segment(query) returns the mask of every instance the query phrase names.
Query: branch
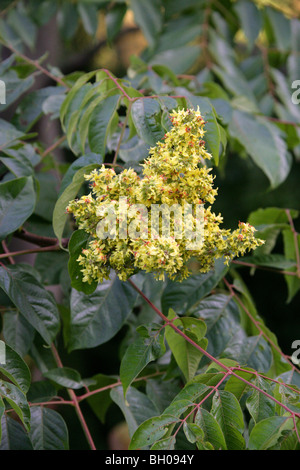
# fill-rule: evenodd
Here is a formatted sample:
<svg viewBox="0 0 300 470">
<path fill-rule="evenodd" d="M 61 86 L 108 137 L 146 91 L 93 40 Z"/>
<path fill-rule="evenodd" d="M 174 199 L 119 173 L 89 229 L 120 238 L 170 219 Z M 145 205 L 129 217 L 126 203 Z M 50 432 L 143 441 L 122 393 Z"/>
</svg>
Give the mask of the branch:
<svg viewBox="0 0 300 470">
<path fill-rule="evenodd" d="M 58 139 L 55 143 L 50 146 L 42 153 L 41 158 L 43 159 L 45 157 L 61 144 L 63 142 L 66 140 L 66 135 L 64 135 Z"/>
<path fill-rule="evenodd" d="M 77 397 L 77 400 L 80 402 L 94 395 L 110 389 L 112 389 L 123 384 L 122 383 L 119 379 L 118 381 L 114 383 L 100 388 L 95 390 L 90 391 L 82 395 Z M 152 374 L 150 374 L 146 376 L 139 377 L 133 380 L 133 382 L 144 381 L 145 381 L 150 378 L 158 376 L 163 374 L 164 373 L 159 371 Z"/>
<path fill-rule="evenodd" d="M 52 80 L 64 87 L 68 90 L 70 90 L 70 88 L 61 78 L 54 75 L 45 68 L 36 60 L 31 59 L 23 54 L 13 47 L 10 43 L 6 43 L 5 41 L 1 40 L 0 41 L 1 44 L 26 62 L 33 66 L 40 71 L 45 75 L 46 75 Z"/>
<path fill-rule="evenodd" d="M 212 362 L 216 363 L 222 369 L 226 371 L 227 375 L 231 374 L 252 388 L 253 388 L 273 401 L 279 405 L 284 409 L 291 414 L 291 417 L 296 417 L 300 418 L 300 412 L 295 412 L 290 409 L 285 405 L 262 389 L 261 389 L 254 384 L 241 377 L 236 373 L 234 371 L 232 367 L 228 367 L 224 364 L 216 359 L 200 346 L 191 339 L 183 332 L 177 327 L 173 324 L 169 322 L 168 318 L 161 312 L 152 303 L 146 296 L 135 284 L 130 278 L 128 281 L 132 286 L 142 297 L 161 318 L 175 331 L 204 355 L 209 358 Z"/>
<path fill-rule="evenodd" d="M 96 448 L 88 427 L 86 422 L 79 405 L 78 399 L 73 389 L 67 389 L 69 395 L 73 404 L 74 404 L 76 411 L 78 417 L 85 435 L 90 446 L 91 450 L 96 450 Z M 63 365 L 60 358 L 57 350 L 54 344 L 51 345 L 51 346 L 54 357 L 58 367 L 62 369 Z"/>
<path fill-rule="evenodd" d="M 22 230 L 14 232 L 14 237 L 24 240 L 42 247 L 47 247 L 50 245 L 56 245 L 59 243 L 57 238 L 42 236 L 37 235 L 33 233 L 29 232 L 25 229 L 20 229 Z M 62 245 L 65 249 L 68 245 L 69 239 L 67 238 L 63 238 L 62 241 Z"/>
<path fill-rule="evenodd" d="M 11 265 L 12 264 L 15 264 L 15 262 L 13 258 L 12 258 L 5 241 L 4 239 L 1 243 L 2 243 L 2 245 L 4 253 L 6 253 L 9 261 Z"/>
<path fill-rule="evenodd" d="M 239 260 L 232 260 L 231 263 L 232 263 L 243 266 L 252 267 L 259 269 L 265 270 L 280 274 L 293 276 L 297 276 L 297 274 L 296 272 L 280 270 L 280 269 L 266 267 L 264 266 L 260 266 L 253 263 L 244 262 Z"/>
<path fill-rule="evenodd" d="M 128 106 L 126 115 L 122 128 L 120 135 L 115 153 L 113 160 L 113 165 L 115 165 L 116 164 L 118 155 L 122 141 L 126 128 L 130 113 L 131 112 L 132 102 L 130 101 Z"/>
<path fill-rule="evenodd" d="M 281 350 L 267 335 L 263 330 L 260 325 L 260 324 L 252 315 L 239 297 L 234 290 L 233 286 L 227 281 L 225 277 L 222 279 L 230 292 L 230 294 L 234 297 L 245 312 L 246 314 L 259 331 L 260 333 L 273 348 L 291 365 L 292 369 L 297 371 L 298 372 L 299 372 L 297 368 L 295 366 L 289 359 L 289 357 L 284 354 Z"/>
<path fill-rule="evenodd" d="M 16 256 L 43 252 L 58 251 L 61 249 L 59 245 L 52 245 L 54 246 L 43 247 L 32 249 L 16 251 L 17 252 L 10 252 L 2 254 L 0 254 L 0 259 L 15 257 Z"/>
</svg>

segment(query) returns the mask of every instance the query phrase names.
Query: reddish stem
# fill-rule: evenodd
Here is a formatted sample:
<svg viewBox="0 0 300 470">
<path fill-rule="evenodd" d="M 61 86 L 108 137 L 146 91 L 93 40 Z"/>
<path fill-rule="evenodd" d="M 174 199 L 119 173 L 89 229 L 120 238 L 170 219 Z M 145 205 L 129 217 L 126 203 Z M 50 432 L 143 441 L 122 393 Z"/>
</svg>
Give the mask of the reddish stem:
<svg viewBox="0 0 300 470">
<path fill-rule="evenodd" d="M 1 43 L 15 54 L 20 57 L 26 62 L 32 65 L 39 70 L 45 75 L 46 75 L 52 80 L 58 83 L 64 87 L 68 90 L 71 90 L 61 78 L 54 75 L 45 68 L 42 66 L 40 64 L 37 60 L 34 60 L 29 58 L 17 50 L 10 44 L 3 41 L 1 41 Z"/>
<path fill-rule="evenodd" d="M 66 135 L 64 135 L 61 137 L 44 151 L 41 156 L 41 158 L 43 158 L 45 157 L 55 149 L 63 142 L 66 140 Z"/>
<path fill-rule="evenodd" d="M 8 258 L 16 256 L 42 252 L 58 251 L 61 249 L 59 245 L 52 245 L 52 246 L 36 248 L 32 249 L 25 250 L 21 250 L 16 252 L 9 252 L 4 254 L 0 254 L 0 259 Z"/>
<path fill-rule="evenodd" d="M 77 397 L 78 402 L 80 402 L 85 399 L 89 397 L 107 390 L 112 389 L 120 385 L 122 385 L 122 383 L 119 379 L 118 381 L 114 383 L 86 393 L 82 395 Z M 150 374 L 146 376 L 140 377 L 133 380 L 133 382 L 137 382 L 139 381 L 146 380 L 149 378 L 155 377 L 163 374 L 161 373 L 163 372 L 155 372 L 157 373 Z"/>
<path fill-rule="evenodd" d="M 6 252 L 9 261 L 11 265 L 12 264 L 15 264 L 15 260 L 12 258 L 8 248 L 6 244 L 5 240 L 2 241 L 2 245 L 4 252 L 5 254 Z"/>
<path fill-rule="evenodd" d="M 67 389 L 69 395 L 74 406 L 75 406 L 76 412 L 80 422 L 85 435 L 90 446 L 91 450 L 96 450 L 96 448 L 92 437 L 89 430 L 88 426 L 82 413 L 81 409 L 79 405 L 78 399 L 73 389 Z M 51 346 L 54 357 L 58 367 L 61 368 L 63 367 L 60 357 L 56 348 L 53 343 Z"/>
<path fill-rule="evenodd" d="M 253 263 L 244 262 L 239 260 L 232 260 L 231 263 L 235 264 L 249 267 L 253 267 L 255 268 L 269 271 L 284 275 L 297 276 L 297 273 L 295 272 L 286 271 L 278 269 L 274 269 L 263 266 L 260 266 Z"/>
<path fill-rule="evenodd" d="M 259 331 L 262 336 L 266 339 L 273 348 L 277 350 L 280 355 L 290 364 L 293 370 L 297 370 L 298 371 L 294 365 L 289 359 L 289 357 L 284 354 L 283 353 L 279 347 L 273 342 L 261 328 L 259 323 L 251 314 L 242 301 L 237 295 L 234 290 L 231 284 L 227 281 L 225 277 L 222 279 L 228 288 L 231 294 L 237 301 L 250 319 Z"/>
<path fill-rule="evenodd" d="M 50 245 L 58 245 L 58 239 L 56 238 L 44 236 L 37 235 L 28 231 L 24 229 L 20 229 L 22 230 L 14 232 L 14 237 L 24 240 L 42 247 L 47 247 Z M 67 247 L 69 240 L 68 238 L 63 238 L 62 241 L 62 246 Z"/>
<path fill-rule="evenodd" d="M 153 305 L 152 303 L 134 283 L 130 278 L 129 281 L 132 286 L 143 298 L 151 307 L 164 321 L 169 323 L 169 326 L 173 329 L 187 341 L 213 362 L 223 369 L 229 374 L 231 374 L 248 385 L 261 393 L 279 405 L 294 416 L 300 417 L 300 412 L 296 413 L 292 411 L 286 406 L 275 398 L 270 395 L 266 392 L 250 382 L 236 374 L 232 369 L 216 359 L 200 346 L 192 340 L 173 324 L 169 322 L 168 318 Z"/>
</svg>

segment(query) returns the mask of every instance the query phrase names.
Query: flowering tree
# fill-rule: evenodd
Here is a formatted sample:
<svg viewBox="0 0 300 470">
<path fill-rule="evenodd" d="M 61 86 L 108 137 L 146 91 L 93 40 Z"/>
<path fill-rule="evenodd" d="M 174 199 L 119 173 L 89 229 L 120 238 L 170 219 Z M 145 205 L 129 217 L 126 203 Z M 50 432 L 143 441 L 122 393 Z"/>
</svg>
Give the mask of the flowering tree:
<svg viewBox="0 0 300 470">
<path fill-rule="evenodd" d="M 283 186 L 297 174 L 300 144 L 299 121 L 299 44 L 300 22 L 297 18 L 297 2 L 192 0 L 68 1 L 5 1 L 0 17 L 1 62 L 0 181 L 0 298 L 1 302 L 0 383 L 0 449 L 80 449 L 82 431 L 90 449 L 110 449 L 106 433 L 116 432 L 115 423 L 125 421 L 126 437 L 116 448 L 164 450 L 220 450 L 268 449 L 295 450 L 300 448 L 300 418 L 299 336 L 290 338 L 291 350 L 284 353 L 263 312 L 258 311 L 248 274 L 265 270 L 265 280 L 273 272 L 285 279 L 289 302 L 300 293 L 300 267 L 297 198 L 290 189 L 288 206 Z M 246 222 L 237 222 L 232 230 L 219 211 L 223 185 L 232 175 L 231 159 L 238 158 L 246 172 L 263 179 L 264 194 L 279 193 L 282 204 L 268 207 L 265 198 L 246 212 Z M 107 68 L 100 54 L 104 49 L 113 55 L 130 34 L 145 48 L 120 67 Z M 237 221 L 245 216 L 246 191 L 244 187 L 234 196 L 239 203 L 232 210 Z M 48 62 L 43 54 L 53 47 L 49 37 L 58 43 Z M 105 38 L 101 38 L 101 23 L 106 25 Z M 100 67 L 84 59 L 100 60 Z M 75 409 L 77 421 L 68 410 Z M 217 174 L 219 189 L 213 183 Z M 49 27 L 52 33 L 42 36 Z"/>
</svg>

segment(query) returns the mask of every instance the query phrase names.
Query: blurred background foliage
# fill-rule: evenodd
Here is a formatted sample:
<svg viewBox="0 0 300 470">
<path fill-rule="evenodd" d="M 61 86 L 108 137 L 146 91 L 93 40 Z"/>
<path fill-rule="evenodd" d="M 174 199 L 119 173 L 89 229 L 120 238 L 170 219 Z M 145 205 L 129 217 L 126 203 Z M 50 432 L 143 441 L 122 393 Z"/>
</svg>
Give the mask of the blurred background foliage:
<svg viewBox="0 0 300 470">
<path fill-rule="evenodd" d="M 71 87 L 78 75 L 77 70 L 88 72 L 97 68 L 107 68 L 118 77 L 125 76 L 145 93 L 152 91 L 186 95 L 189 90 L 212 99 L 225 124 L 229 123 L 232 102 L 236 110 L 264 115 L 270 118 L 284 134 L 289 153 L 284 164 L 288 167 L 271 186 L 266 175 L 246 153 L 238 138 L 234 139 L 232 135 L 220 157 L 219 167 L 214 168 L 219 195 L 214 206 L 216 212 L 221 212 L 228 228 L 236 227 L 238 220 L 247 220 L 250 213 L 260 208 L 273 207 L 299 209 L 300 193 L 300 133 L 299 128 L 300 106 L 292 103 L 292 81 L 300 79 L 300 0 L 223 0 L 117 0 L 113 2 L 101 0 L 47 0 L 10 1 L 1 0 L 0 33 L 2 39 L 0 76 L 7 84 L 7 105 L 1 117 L 15 124 L 25 132 L 37 132 L 45 150 L 60 136 L 60 125 L 52 97 L 61 91 L 53 89 L 52 77 L 40 74 L 31 62 L 23 60 L 21 54 L 38 61 L 55 77 L 66 77 Z M 291 354 L 291 342 L 299 337 L 299 290 L 287 305 L 288 292 L 284 278 L 276 273 L 257 270 L 253 273 L 247 268 L 238 269 L 254 298 L 258 310 L 278 339 L 284 353 Z M 63 142 L 61 146 L 44 157 L 38 175 L 40 186 L 40 199 L 27 224 L 27 229 L 42 235 L 53 236 L 52 215 L 61 179 L 76 157 Z M 83 354 L 79 351 L 74 351 L 64 359 L 87 376 L 95 374 L 100 357 L 102 372 L 109 375 L 118 374 L 120 353 L 119 345 L 126 336 L 127 325 L 111 341 Z M 114 405 L 105 424 L 100 424 L 85 402 L 83 408 L 96 438 L 97 448 L 106 448 L 108 439 L 113 449 L 116 438 L 125 449 L 128 437 L 122 426 L 113 427 L 123 419 L 118 408 Z M 72 434 L 71 448 L 85 448 L 81 430 L 71 410 L 64 409 L 62 413 L 78 432 Z M 49 285 L 69 286 L 65 273 L 58 276 L 54 267 L 52 272 L 42 273 Z M 39 254 L 34 260 L 36 268 L 41 269 L 48 260 Z M 24 93 L 29 93 L 32 107 L 24 112 Z M 274 251 L 279 253 L 283 252 L 283 239 L 279 235 Z M 155 74 L 152 64 L 169 67 L 171 74 L 163 70 Z M 0 173 L 6 178 L 7 163 L 2 156 Z M 15 66 L 10 69 L 11 53 L 15 49 Z M 49 86 L 42 96 L 38 90 Z M 300 230 L 299 220 L 295 220 L 296 230 Z"/>
</svg>

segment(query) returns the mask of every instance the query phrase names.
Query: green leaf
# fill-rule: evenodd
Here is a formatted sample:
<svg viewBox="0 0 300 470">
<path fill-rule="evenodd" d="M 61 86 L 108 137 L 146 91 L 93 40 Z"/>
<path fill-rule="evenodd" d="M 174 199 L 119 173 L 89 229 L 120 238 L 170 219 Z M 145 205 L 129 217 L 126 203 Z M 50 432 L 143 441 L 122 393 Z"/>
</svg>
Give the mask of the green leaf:
<svg viewBox="0 0 300 470">
<path fill-rule="evenodd" d="M 56 303 L 52 294 L 45 290 L 43 286 L 39 283 L 35 277 L 20 266 L 0 267 L 0 286 L 25 318 L 41 335 L 47 344 L 50 344 L 56 336 L 59 330 L 60 322 Z"/>
<path fill-rule="evenodd" d="M 7 344 L 5 346 L 6 356 L 6 360 L 5 364 L 0 364 L 0 372 L 5 376 L 11 381 L 25 393 L 28 391 L 30 384 L 31 379 L 31 375 L 29 369 L 27 365 L 19 355 Z"/>
<path fill-rule="evenodd" d="M 263 246 L 258 248 L 255 252 L 255 256 L 263 254 L 268 254 L 272 251 L 275 246 L 277 238 L 281 230 L 289 227 L 287 214 L 285 209 L 278 208 L 274 207 L 270 207 L 264 209 L 260 208 L 250 214 L 248 221 L 249 223 L 257 228 L 257 237 L 264 239 L 267 242 Z M 294 218 L 298 216 L 298 211 L 290 210 L 291 217 Z"/>
<path fill-rule="evenodd" d="M 286 259 L 285 255 L 277 254 L 264 254 L 260 255 L 256 255 L 249 257 L 243 257 L 243 262 L 250 263 L 254 264 L 258 266 L 264 266 L 279 269 L 287 270 L 293 267 L 295 267 L 296 262 L 292 260 Z"/>
<path fill-rule="evenodd" d="M 33 359 L 37 367 L 41 372 L 43 374 L 57 366 L 55 359 L 53 355 L 51 347 L 46 345 L 44 340 L 40 335 L 36 333 L 34 341 L 30 349 L 30 355 Z"/>
<path fill-rule="evenodd" d="M 114 4 L 109 10 L 106 15 L 106 23 L 107 37 L 109 42 L 111 43 L 117 35 L 119 32 L 121 28 L 124 16 L 127 10 L 127 6 L 124 4 Z"/>
<path fill-rule="evenodd" d="M 204 433 L 202 429 L 198 424 L 194 423 L 190 423 L 186 421 L 185 421 L 183 425 L 183 430 L 186 437 L 188 441 L 192 443 L 196 443 L 197 441 L 201 442 L 202 441 L 204 437 Z"/>
<path fill-rule="evenodd" d="M 170 49 L 175 50 L 181 47 L 183 47 L 195 40 L 197 36 L 199 37 L 201 33 L 201 26 L 204 21 L 204 14 L 203 10 L 199 8 L 200 9 L 194 10 L 193 15 L 183 15 L 178 17 L 174 17 L 164 25 L 163 33 L 159 37 L 157 46 L 154 50 L 159 53 Z M 177 34 L 179 30 L 181 34 Z"/>
<path fill-rule="evenodd" d="M 1 156 L 0 159 L 2 162 L 17 178 L 25 176 L 31 176 L 34 172 L 34 168 L 40 161 L 40 156 L 37 154 L 32 146 L 27 143 L 17 150 L 11 149 L 3 149 L 3 154 L 6 156 Z"/>
<path fill-rule="evenodd" d="M 195 423 L 201 428 L 204 434 L 203 441 L 207 441 L 210 442 L 215 450 L 226 450 L 227 448 L 225 440 L 224 435 L 217 421 L 212 414 L 211 414 L 205 409 L 200 407 L 197 412 L 195 419 Z"/>
<path fill-rule="evenodd" d="M 176 396 L 165 410 L 164 409 L 163 415 L 169 415 L 176 416 L 178 419 L 188 408 L 193 407 L 196 402 L 204 397 L 212 389 L 207 385 L 216 385 L 221 378 L 221 374 L 201 374 L 203 375 L 198 375 L 187 384 L 185 386 Z"/>
<path fill-rule="evenodd" d="M 260 10 L 258 10 L 257 6 L 252 2 L 248 0 L 240 0 L 235 6 L 235 10 L 236 10 L 241 21 L 242 27 L 249 42 L 249 48 L 252 49 L 256 39 L 262 27 L 262 18 Z"/>
<path fill-rule="evenodd" d="M 65 292 L 65 286 L 69 287 L 70 281 L 68 274 L 67 261 L 68 263 L 68 254 L 64 251 L 59 251 L 55 252 L 44 252 L 38 253 L 35 259 L 34 267 L 39 273 L 41 277 L 41 281 L 46 285 L 53 285 L 60 284 Z"/>
<path fill-rule="evenodd" d="M 55 234 L 60 242 L 61 243 L 62 238 L 66 221 L 68 217 L 66 213 L 66 208 L 71 200 L 75 198 L 78 192 L 82 185 L 85 181 L 84 175 L 90 173 L 95 167 L 99 166 L 96 164 L 91 164 L 79 169 L 74 175 L 71 183 L 67 186 L 58 199 L 55 205 L 53 213 L 53 229 Z"/>
<path fill-rule="evenodd" d="M 272 26 L 273 32 L 276 39 L 276 43 L 278 48 L 282 51 L 286 52 L 290 50 L 291 44 L 291 21 L 281 12 L 273 8 L 267 8 L 267 14 Z"/>
<path fill-rule="evenodd" d="M 1 227 L 0 234 L 0 240 L 2 240 L 8 235 L 18 229 L 28 218 L 32 213 L 35 206 L 36 198 L 33 181 L 32 177 L 22 177 L 0 184 L 0 223 Z"/>
<path fill-rule="evenodd" d="M 205 274 L 193 275 L 190 276 L 186 279 L 179 283 L 169 280 L 162 296 L 162 306 L 163 312 L 166 316 L 168 314 L 169 308 L 173 308 L 178 314 L 184 313 L 198 301 L 210 293 L 212 289 L 216 286 L 223 277 L 228 269 L 224 264 L 222 260 L 217 260 L 214 269 Z"/>
<path fill-rule="evenodd" d="M 272 351 L 270 346 L 264 338 L 259 335 L 246 338 L 242 334 L 239 340 L 236 341 L 236 344 L 230 345 L 229 344 L 227 348 L 224 353 L 225 356 L 236 360 L 241 364 L 243 364 L 249 367 L 264 373 L 268 372 L 272 364 Z"/>
<path fill-rule="evenodd" d="M 158 34 L 161 30 L 162 26 L 162 21 L 161 0 L 154 0 L 150 2 L 147 0 L 130 0 L 130 6 L 133 11 L 136 23 L 140 26 L 150 47 L 153 48 Z"/>
<path fill-rule="evenodd" d="M 18 128 L 28 132 L 43 114 L 43 109 L 44 104 L 48 98 L 51 98 L 58 102 L 64 97 L 64 89 L 60 87 L 49 86 L 41 89 L 35 90 L 25 95 L 18 107 L 16 111 L 16 117 L 18 124 Z"/>
<path fill-rule="evenodd" d="M 0 448 L 1 450 L 2 434 L 2 420 L 3 414 L 5 418 L 5 406 L 3 401 L 1 397 L 0 398 Z"/>
<path fill-rule="evenodd" d="M 82 21 L 84 29 L 85 29 L 86 33 L 92 36 L 96 33 L 98 25 L 98 14 L 96 7 L 93 5 L 85 4 L 82 2 L 78 4 L 78 11 Z"/>
<path fill-rule="evenodd" d="M 22 450 L 33 450 L 31 442 L 27 434 L 21 424 L 15 420 L 11 418 L 6 414 L 4 414 L 1 421 L 2 431 L 2 440 L 0 440 L 0 450 L 13 450 L 17 451 Z"/>
<path fill-rule="evenodd" d="M 166 66 L 162 64 L 160 65 L 153 65 L 151 69 L 163 78 L 166 78 L 172 81 L 175 86 L 179 85 L 180 83 L 176 75 L 171 69 Z M 170 102 L 171 106 L 170 107 L 168 106 L 169 112 L 177 107 L 177 101 L 172 98 L 162 96 L 160 99 L 163 103 L 166 98 Z"/>
<path fill-rule="evenodd" d="M 76 370 L 66 367 L 61 367 L 59 368 L 52 369 L 43 374 L 45 377 L 52 381 L 56 384 L 60 386 L 72 389 L 79 389 L 84 386 L 80 375 Z"/>
<path fill-rule="evenodd" d="M 296 264 L 297 257 L 296 252 L 296 242 L 298 245 L 298 254 L 300 251 L 300 236 L 298 233 L 295 239 L 293 232 L 289 229 L 282 231 L 283 236 L 284 248 L 284 252 L 287 259 L 294 259 Z M 285 280 L 287 284 L 288 288 L 288 297 L 287 302 L 290 302 L 299 290 L 300 288 L 300 279 L 296 276 L 285 275 Z M 297 268 L 295 267 L 290 270 L 296 272 Z"/>
<path fill-rule="evenodd" d="M 56 201 L 57 197 L 57 179 L 54 175 L 49 172 L 47 173 L 43 172 L 36 175 L 36 178 L 39 184 L 39 197 L 33 214 L 38 216 L 46 221 L 50 224 L 52 221 L 52 215 Z"/>
<path fill-rule="evenodd" d="M 8 310 L 4 315 L 3 335 L 7 344 L 9 344 L 21 357 L 25 356 L 28 352 L 33 341 L 34 335 L 34 329 L 26 319 L 22 316 L 18 310 Z"/>
<path fill-rule="evenodd" d="M 249 439 L 249 450 L 265 450 L 275 445 L 278 441 L 281 435 L 284 431 L 292 428 L 293 424 L 292 420 L 286 417 L 273 416 L 263 420 L 256 424 L 252 430 Z"/>
<path fill-rule="evenodd" d="M 49 401 L 50 400 L 57 395 L 57 389 L 50 381 L 46 380 L 40 380 L 42 381 L 37 381 L 32 383 L 27 394 L 28 401 L 31 403 L 36 403 Z"/>
<path fill-rule="evenodd" d="M 37 28 L 35 24 L 29 16 L 23 14 L 16 9 L 12 9 L 8 16 L 8 22 L 24 42 L 27 46 L 33 49 L 36 41 Z"/>
<path fill-rule="evenodd" d="M 271 184 L 271 188 L 275 188 L 286 179 L 290 170 L 292 161 L 290 155 L 287 151 L 286 145 L 277 127 L 260 117 L 255 118 L 249 114 L 234 109 L 232 119 L 229 125 L 229 131 L 232 137 L 234 137 L 244 146 L 246 151 L 252 158 L 256 164 L 265 174 L 268 178 Z"/>
<path fill-rule="evenodd" d="M 266 396 L 262 393 L 255 389 L 253 389 L 252 393 L 248 398 L 246 404 L 247 408 L 256 424 L 257 423 L 262 420 L 266 419 L 275 415 L 275 402 Z M 259 386 L 261 389 L 265 390 L 265 386 L 263 386 L 263 382 L 261 379 L 260 381 L 256 381 L 255 385 Z M 268 386 L 268 391 L 270 395 L 270 390 Z"/>
<path fill-rule="evenodd" d="M 59 197 L 65 190 L 73 181 L 74 176 L 76 175 L 77 171 L 83 169 L 81 168 L 87 167 L 87 172 L 92 171 L 95 168 L 100 167 L 103 161 L 103 156 L 93 153 L 88 153 L 78 158 L 70 165 L 63 178 L 61 184 L 59 193 Z M 94 164 L 94 168 L 91 166 Z"/>
<path fill-rule="evenodd" d="M 96 75 L 97 71 L 93 71 L 86 74 L 81 75 L 77 80 L 73 87 L 68 93 L 61 107 L 60 112 L 60 118 L 62 125 L 64 131 L 68 125 L 68 122 L 72 113 L 78 109 L 79 105 L 83 98 L 86 92 L 86 85 L 88 81 Z"/>
<path fill-rule="evenodd" d="M 244 425 L 243 414 L 238 401 L 232 393 L 226 391 L 218 390 L 213 399 L 212 414 L 219 424 L 223 432 L 228 450 L 243 450 L 245 447 L 245 441 L 241 433 L 244 429 Z"/>
<path fill-rule="evenodd" d="M 71 283 L 72 287 L 79 291 L 89 294 L 93 293 L 97 286 L 97 282 L 95 281 L 90 284 L 86 282 L 83 282 L 83 275 L 80 269 L 81 269 L 77 261 L 78 258 L 84 248 L 86 248 L 89 238 L 89 234 L 83 230 L 76 230 L 72 235 L 68 246 L 70 258 L 68 264 L 68 271 L 71 279 Z"/>
<path fill-rule="evenodd" d="M 146 365 L 162 356 L 165 352 L 164 337 L 164 333 L 161 325 L 155 323 L 145 326 L 141 326 L 138 328 L 138 332 L 141 336 L 137 337 L 128 347 L 122 359 L 120 367 L 120 379 L 123 385 L 124 397 L 129 387 L 132 382 L 146 366 Z"/>
<path fill-rule="evenodd" d="M 150 418 L 157 415 L 157 411 L 152 403 L 146 395 L 133 387 L 130 387 L 127 393 L 125 402 L 122 385 L 113 389 L 110 394 L 111 398 L 120 408 L 125 418 L 127 423 L 130 437 L 132 436 L 138 427 L 140 425 Z"/>
<path fill-rule="evenodd" d="M 146 393 L 158 410 L 162 413 L 179 392 L 180 390 L 179 385 L 177 381 L 171 380 L 167 381 L 163 381 L 152 379 L 148 379 L 146 383 Z"/>
<path fill-rule="evenodd" d="M 250 386 L 240 379 L 238 377 L 231 375 L 225 386 L 225 390 L 232 393 L 237 399 L 239 402 L 243 396 L 248 390 Z M 241 377 L 249 382 L 254 376 L 255 378 L 255 372 L 254 370 L 252 375 L 251 370 L 250 368 L 250 373 L 249 373 L 242 371 L 237 370 L 236 369 L 235 374 Z"/>
<path fill-rule="evenodd" d="M 269 207 L 267 208 L 260 208 L 250 213 L 248 220 L 249 223 L 259 229 L 263 226 L 267 225 L 276 224 L 283 224 L 288 223 L 288 217 L 285 209 L 281 208 L 273 207 Z M 291 218 L 295 218 L 299 215 L 299 211 L 295 210 L 290 210 Z"/>
<path fill-rule="evenodd" d="M 3 111 L 16 101 L 27 91 L 31 88 L 34 83 L 34 79 L 32 75 L 30 75 L 23 79 L 20 78 L 15 70 L 10 69 L 9 71 L 1 76 L 1 78 L 4 82 L 6 86 L 6 104 L 2 105 L 1 103 L 1 110 Z"/>
<path fill-rule="evenodd" d="M 132 436 L 131 442 L 129 448 L 131 450 L 142 448 L 151 445 L 162 438 L 167 432 L 170 425 L 176 424 L 179 420 L 173 416 L 169 415 L 163 415 L 151 418 L 142 423 Z"/>
<path fill-rule="evenodd" d="M 78 22 L 79 18 L 78 11 L 73 4 L 68 3 L 64 2 L 61 6 L 58 17 L 58 24 L 60 33 L 65 40 L 70 40 L 75 34 L 78 27 Z"/>
<path fill-rule="evenodd" d="M 156 443 L 152 445 L 151 450 L 174 450 L 176 441 L 176 436 L 172 436 L 170 437 L 164 438 L 155 442 Z"/>
<path fill-rule="evenodd" d="M 120 148 L 119 155 L 120 159 L 129 164 L 135 162 L 140 162 L 148 157 L 149 146 L 144 143 L 140 138 L 136 135 L 128 141 L 123 143 Z"/>
<path fill-rule="evenodd" d="M 165 337 L 174 356 L 178 365 L 182 371 L 187 381 L 191 380 L 195 374 L 202 356 L 202 352 L 197 349 L 184 338 L 177 333 L 174 329 L 169 326 L 165 326 Z M 170 309 L 168 319 L 173 320 L 172 324 L 183 330 L 181 331 L 205 350 L 207 345 L 207 340 L 203 339 L 206 332 L 206 324 L 201 320 L 190 317 L 181 317 L 175 320 L 176 314 L 172 309 Z"/>
<path fill-rule="evenodd" d="M 109 386 L 119 381 L 117 378 L 112 377 L 101 374 L 98 374 L 92 377 L 94 384 L 89 386 L 90 391 L 98 390 L 101 388 L 109 387 L 105 390 L 104 390 L 99 393 L 90 396 L 87 400 L 88 403 L 99 420 L 103 423 L 105 422 L 105 417 L 107 410 L 112 402 L 110 395 L 111 388 Z"/>
<path fill-rule="evenodd" d="M 13 409 L 16 413 L 24 425 L 27 431 L 30 429 L 30 409 L 28 404 L 26 398 L 25 394 L 17 387 L 13 383 L 6 382 L 0 379 L 0 397 L 5 398 L 8 403 Z"/>
<path fill-rule="evenodd" d="M 189 45 L 173 49 L 171 48 L 155 54 L 154 55 L 149 62 L 149 65 L 164 65 L 171 69 L 175 74 L 182 74 L 186 72 L 195 62 L 201 53 L 201 48 L 197 45 Z"/>
<path fill-rule="evenodd" d="M 217 122 L 215 109 L 207 98 L 197 97 L 191 97 L 190 100 L 195 108 L 199 107 L 202 116 L 206 122 L 205 127 L 205 134 L 204 139 L 206 143 L 207 149 L 213 156 L 215 165 L 218 166 L 219 160 L 219 155 L 221 139 L 221 135 L 218 123 Z"/>
<path fill-rule="evenodd" d="M 138 135 L 143 141 L 151 146 L 155 146 L 164 136 L 164 131 L 161 125 L 161 108 L 159 103 L 154 99 L 137 99 L 133 104 L 131 110 L 131 115 Z"/>
<path fill-rule="evenodd" d="M 43 407 L 33 406 L 31 412 L 31 425 L 30 434 L 29 434 L 34 450 L 68 450 L 69 446 L 68 441 L 68 429 L 61 415 L 52 409 Z"/>
<path fill-rule="evenodd" d="M 230 296 L 222 294 L 215 294 L 204 299 L 198 304 L 193 312 L 193 315 L 202 319 L 205 323 L 207 327 L 207 331 L 206 336 L 208 340 L 208 344 L 207 351 L 215 357 L 218 357 L 224 351 L 227 346 L 234 338 L 237 333 L 240 329 L 240 316 L 238 307 L 234 301 Z"/>
<path fill-rule="evenodd" d="M 109 281 L 106 280 L 101 283 L 93 293 L 89 295 L 73 290 L 71 296 L 71 308 L 70 337 L 69 348 L 70 350 L 95 347 L 106 342 L 118 332 L 131 312 L 137 296 L 137 294 L 129 284 L 120 281 L 114 273 Z"/>
<path fill-rule="evenodd" d="M 104 100 L 99 103 L 95 108 L 91 116 L 88 134 L 88 139 L 91 151 L 103 155 L 105 154 L 105 147 L 108 134 L 109 126 L 112 120 L 120 99 L 120 95 L 113 95 L 108 97 Z"/>
</svg>

